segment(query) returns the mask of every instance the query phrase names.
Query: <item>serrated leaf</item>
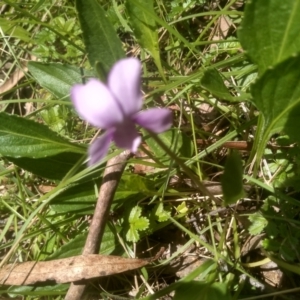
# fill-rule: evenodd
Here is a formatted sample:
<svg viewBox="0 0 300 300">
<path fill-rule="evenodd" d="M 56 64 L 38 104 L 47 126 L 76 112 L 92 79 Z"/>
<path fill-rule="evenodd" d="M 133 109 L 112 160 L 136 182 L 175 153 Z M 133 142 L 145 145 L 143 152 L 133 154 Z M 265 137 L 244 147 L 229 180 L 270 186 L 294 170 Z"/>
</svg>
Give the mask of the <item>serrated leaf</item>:
<svg viewBox="0 0 300 300">
<path fill-rule="evenodd" d="M 235 203 L 241 198 L 244 197 L 245 193 L 243 187 L 243 172 L 242 163 L 241 159 L 239 155 L 235 150 L 229 153 L 226 161 L 223 175 L 221 181 L 225 205 L 229 205 Z"/>
<path fill-rule="evenodd" d="M 228 89 L 225 85 L 223 79 L 219 73 L 216 69 L 209 69 L 205 71 L 203 76 L 200 81 L 203 88 L 209 91 L 209 92 L 222 100 L 234 101 L 234 99 L 231 95 Z"/>
<path fill-rule="evenodd" d="M 129 218 L 129 223 L 133 223 L 137 220 L 138 220 L 141 214 L 141 210 L 142 211 L 140 207 L 138 206 L 134 206 L 136 207 L 133 207 L 130 213 Z"/>
<path fill-rule="evenodd" d="M 145 217 L 141 217 L 141 213 L 142 211 L 140 207 L 136 206 L 132 208 L 132 209 L 129 216 L 129 229 L 126 235 L 126 237 L 127 241 L 132 242 L 137 242 L 139 239 L 139 235 L 138 231 L 142 231 L 147 229 L 149 226 L 149 220 Z"/>
<path fill-rule="evenodd" d="M 262 1 L 258 0 L 247 1 L 244 16 L 239 33 L 239 38 L 243 47 L 251 58 L 258 66 L 261 74 L 268 68 L 286 59 L 292 55 L 300 51 L 300 37 L 299 33 L 300 29 L 300 25 L 299 21 L 300 17 L 300 1 L 290 0 L 281 1 L 275 0 L 266 0 Z"/>
<path fill-rule="evenodd" d="M 71 143 L 59 136 L 44 125 L 34 122 L 34 121 L 19 117 L 15 115 L 9 115 L 5 113 L 0 113 L 0 155 L 18 158 L 19 157 L 40 158 L 54 155 L 65 152 L 71 152 L 84 154 L 86 150 L 82 147 Z"/>
<path fill-rule="evenodd" d="M 146 230 L 149 226 L 149 220 L 145 217 L 140 217 L 140 218 L 131 223 L 131 226 L 135 229 L 141 231 Z"/>
<path fill-rule="evenodd" d="M 164 206 L 162 202 L 161 202 L 156 206 L 155 210 L 155 214 L 157 218 L 157 221 L 160 222 L 164 222 L 168 220 L 171 214 L 172 213 L 168 210 L 165 210 Z"/>
<path fill-rule="evenodd" d="M 76 8 L 77 10 L 85 44 L 90 63 L 93 68 L 98 61 L 107 72 L 116 61 L 124 57 L 125 57 L 121 42 L 116 33 L 112 25 L 109 21 L 104 10 L 98 2 L 94 0 L 76 0 Z"/>
<path fill-rule="evenodd" d="M 133 31 L 137 40 L 139 44 L 149 52 L 153 58 L 159 70 L 162 71 L 160 56 L 157 30 L 155 20 L 149 16 L 146 12 L 147 11 L 154 13 L 153 0 L 146 0 L 148 1 L 140 0 L 126 0 L 126 7 L 130 18 L 130 22 L 132 26 Z M 139 5 L 135 4 L 138 2 Z"/>
<path fill-rule="evenodd" d="M 134 227 L 130 226 L 130 227 L 126 234 L 126 240 L 129 242 L 135 242 L 139 241 L 139 239 L 140 237 L 138 232 Z"/>
<path fill-rule="evenodd" d="M 69 65 L 65 65 L 57 63 L 46 63 L 34 62 L 32 61 L 28 63 L 28 68 L 32 75 L 35 79 L 41 86 L 49 91 L 53 94 L 58 98 L 69 99 L 70 90 L 73 85 L 77 83 L 82 83 L 85 76 L 91 75 L 91 72 L 88 72 L 81 68 Z"/>
<path fill-rule="evenodd" d="M 268 221 L 263 217 L 261 213 L 255 213 L 249 216 L 249 220 L 251 221 L 251 224 L 248 229 L 250 234 L 252 235 L 256 235 L 261 233 L 268 224 Z"/>
</svg>

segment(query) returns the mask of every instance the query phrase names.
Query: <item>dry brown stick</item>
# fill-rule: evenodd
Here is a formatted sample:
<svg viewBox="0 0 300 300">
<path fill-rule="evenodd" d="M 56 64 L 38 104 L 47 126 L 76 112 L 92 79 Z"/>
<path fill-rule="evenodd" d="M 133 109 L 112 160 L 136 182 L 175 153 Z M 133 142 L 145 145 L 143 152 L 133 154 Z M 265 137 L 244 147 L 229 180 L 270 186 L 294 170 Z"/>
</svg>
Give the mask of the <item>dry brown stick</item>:
<svg viewBox="0 0 300 300">
<path fill-rule="evenodd" d="M 96 254 L 99 252 L 101 241 L 104 231 L 111 204 L 118 184 L 127 162 L 131 155 L 130 151 L 124 151 L 119 155 L 113 158 L 108 161 L 105 169 L 101 186 L 93 218 L 90 227 L 88 235 L 83 251 L 82 255 L 92 254 Z M 86 286 L 85 284 L 77 284 L 72 283 L 69 288 L 69 289 L 65 298 L 67 300 L 80 300 L 84 299 L 83 296 Z"/>
</svg>

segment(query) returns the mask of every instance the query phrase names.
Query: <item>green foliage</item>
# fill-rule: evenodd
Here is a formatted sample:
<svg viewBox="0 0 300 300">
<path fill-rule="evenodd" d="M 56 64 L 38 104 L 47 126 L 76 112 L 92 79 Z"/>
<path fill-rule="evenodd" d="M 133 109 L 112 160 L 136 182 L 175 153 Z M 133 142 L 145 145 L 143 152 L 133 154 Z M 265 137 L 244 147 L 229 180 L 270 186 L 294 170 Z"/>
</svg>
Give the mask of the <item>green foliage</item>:
<svg viewBox="0 0 300 300">
<path fill-rule="evenodd" d="M 149 221 L 146 217 L 142 217 L 141 215 L 142 209 L 138 206 L 134 206 L 136 207 L 133 207 L 130 213 L 128 221 L 129 223 L 129 229 L 126 234 L 126 237 L 127 241 L 132 242 L 137 242 L 139 239 L 139 231 L 143 231 L 149 228 Z"/>
<path fill-rule="evenodd" d="M 300 41 L 297 33 L 299 29 L 296 25 L 299 13 L 297 7 L 299 5 L 298 1 L 287 1 L 283 4 L 275 0 L 267 0 L 261 5 L 261 1 L 252 1 L 247 4 L 241 30 L 239 35 L 242 45 L 249 55 L 259 68 L 260 76 L 251 90 L 253 101 L 262 114 L 256 134 L 253 152 L 257 150 L 257 160 L 260 161 L 266 144 L 272 133 L 284 131 L 297 141 L 300 139 L 296 129 L 299 125 L 297 116 L 299 115 L 299 93 L 298 84 L 300 76 L 297 66 L 299 63 Z M 280 10 L 278 6 L 280 3 Z"/>
<path fill-rule="evenodd" d="M 231 95 L 228 89 L 225 85 L 223 80 L 219 72 L 215 69 L 208 69 L 204 74 L 202 78 L 201 79 L 201 84 L 203 88 L 204 88 L 214 95 L 223 100 L 223 99 L 226 100 L 233 101 L 235 100 Z"/>
<path fill-rule="evenodd" d="M 235 203 L 245 195 L 243 184 L 243 173 L 242 162 L 240 157 L 238 153 L 234 151 L 231 151 L 228 156 L 225 165 L 224 173 L 221 180 L 224 197 L 224 204 L 229 205 Z"/>
<path fill-rule="evenodd" d="M 138 276 L 135 285 L 140 287 L 135 298 L 151 300 L 163 298 L 173 292 L 175 299 L 232 299 L 246 298 L 253 295 L 253 286 L 246 290 L 239 274 L 251 279 L 253 270 L 245 270 L 239 261 L 240 248 L 247 237 L 247 230 L 242 222 L 238 227 L 235 215 L 228 209 L 224 218 L 223 212 L 212 215 L 211 210 L 219 210 L 218 203 L 199 193 L 198 187 L 191 182 L 192 175 L 201 182 L 218 181 L 220 172 L 224 167 L 224 143 L 232 141 L 251 142 L 254 134 L 255 138 L 251 154 L 244 151 L 241 157 L 233 151 L 227 159 L 222 183 L 224 204 L 233 204 L 243 196 L 243 164 L 250 175 L 245 177 L 254 188 L 249 197 L 261 200 L 262 208 L 249 217 L 251 224 L 248 231 L 251 235 L 265 234 L 263 245 L 266 254 L 282 268 L 299 274 L 299 201 L 294 193 L 299 191 L 300 170 L 299 149 L 293 142 L 299 142 L 299 52 L 299 1 L 259 0 L 247 1 L 244 14 L 236 1 L 220 1 L 216 7 L 213 2 L 188 0 L 156 1 L 129 0 L 125 1 L 76 0 L 77 13 L 72 1 L 26 1 L 21 4 L 7 0 L 0 22 L 3 51 L 0 61 L 3 72 L 0 82 L 13 78 L 16 70 L 34 54 L 39 61 L 28 62 L 29 73 L 1 94 L 0 133 L 0 152 L 3 158 L 0 164 L 0 198 L 1 216 L 7 223 L 1 228 L 0 251 L 8 254 L 4 259 L 32 260 L 61 258 L 81 253 L 88 231 L 87 215 L 93 214 L 104 165 L 86 169 L 85 159 L 87 146 L 94 131 L 87 123 L 78 122 L 69 98 L 70 88 L 77 83 L 83 83 L 97 74 L 103 81 L 114 62 L 126 56 L 138 56 L 143 62 L 143 87 L 146 107 L 169 106 L 174 112 L 174 128 L 158 137 L 180 160 L 175 164 L 154 139 L 142 131 L 144 143 L 142 149 L 130 163 L 120 181 L 111 208 L 110 225 L 106 227 L 100 253 L 122 255 L 126 251 L 139 255 L 145 236 L 152 234 L 147 242 L 168 243 L 172 252 L 170 258 L 161 258 L 160 265 L 184 260 L 187 251 L 210 257 L 183 278 L 172 282 L 172 275 L 166 286 L 148 295 L 144 286 L 161 286 L 160 276 L 155 266 L 141 272 L 144 285 Z M 34 295 L 35 299 L 45 296 L 51 299 L 63 299 L 68 285 L 56 285 L 52 287 L 1 287 L 1 293 L 12 295 Z M 127 293 L 121 284 L 127 281 L 132 288 L 131 278 L 120 275 L 114 295 L 104 295 L 103 299 L 117 297 L 118 290 Z M 52 190 L 42 195 L 39 186 L 51 186 Z M 235 29 L 245 15 L 236 40 Z M 32 111 L 24 111 L 24 103 L 32 104 Z M 256 163 L 252 177 L 250 166 L 255 156 Z M 175 237 L 160 233 L 160 229 L 174 233 Z M 113 146 L 107 159 L 118 153 Z M 229 23 L 229 28 L 223 28 L 224 20 Z M 241 203 L 247 208 L 249 200 Z M 265 148 L 272 136 L 272 143 Z M 83 50 L 84 45 L 88 61 Z"/>
<path fill-rule="evenodd" d="M 62 180 L 64 177 L 77 163 L 82 161 L 82 157 L 87 156 L 82 154 L 73 152 L 63 152 L 58 154 L 40 158 L 22 157 L 19 158 L 7 156 L 6 158 L 21 168 L 30 172 L 40 177 L 55 180 Z"/>
<path fill-rule="evenodd" d="M 243 47 L 252 60 L 257 64 L 261 75 L 269 68 L 287 59 L 300 51 L 299 23 L 300 13 L 300 5 L 299 1 L 289 0 L 284 1 L 284 2 L 276 0 L 266 0 L 264 1 L 255 0 L 251 1 L 248 1 L 245 10 L 245 16 L 242 22 L 239 37 L 241 43 Z"/>
<path fill-rule="evenodd" d="M 300 140 L 297 128 L 298 124 L 298 119 L 296 118 L 299 114 L 300 91 L 299 84 L 300 72 L 297 66 L 300 62 L 300 56 L 292 57 L 275 66 L 275 67 L 265 72 L 255 83 L 252 88 L 253 101 L 264 117 L 264 139 L 268 139 L 271 133 L 283 131 L 283 129 L 295 139 Z"/>
<path fill-rule="evenodd" d="M 105 15 L 105 12 L 99 3 L 93 0 L 76 0 L 76 6 L 80 22 L 86 49 L 91 66 L 95 67 L 96 62 L 100 63 L 106 73 L 117 60 L 125 56 L 120 39 L 118 37 L 113 27 Z"/>
<path fill-rule="evenodd" d="M 32 42 L 29 32 L 27 31 L 22 27 L 17 25 L 18 21 L 16 20 L 13 22 L 7 22 L 7 20 L 3 18 L 0 18 L 0 26 L 4 34 L 14 37 L 28 43 Z"/>
<path fill-rule="evenodd" d="M 127 8 L 134 34 L 139 44 L 148 51 L 149 51 L 161 75 L 163 76 L 163 71 L 160 58 L 160 53 L 159 48 L 157 28 L 155 20 L 149 16 L 148 12 L 154 13 L 153 0 L 144 1 L 142 0 L 126 0 L 126 8 Z"/>
<path fill-rule="evenodd" d="M 57 63 L 49 63 L 29 62 L 28 66 L 29 70 L 35 79 L 42 87 L 46 89 L 60 99 L 69 99 L 70 90 L 73 85 L 77 83 L 82 83 L 87 77 L 91 75 L 91 72 L 88 72 L 81 68 L 74 66 L 64 64 L 64 65 Z"/>
<path fill-rule="evenodd" d="M 157 217 L 157 221 L 160 222 L 164 222 L 168 220 L 171 214 L 171 213 L 170 209 L 165 209 L 163 203 L 161 202 L 155 207 L 154 212 L 155 210 L 155 216 Z"/>
<path fill-rule="evenodd" d="M 181 284 L 175 291 L 174 300 L 182 300 L 186 299 L 197 300 L 216 300 L 223 299 L 228 300 L 232 299 L 228 292 L 226 283 L 215 283 L 211 284 L 204 282 L 190 281 L 192 282 L 186 282 Z"/>
<path fill-rule="evenodd" d="M 47 260 L 51 260 L 65 258 L 83 254 L 82 253 L 83 247 L 84 247 L 88 232 L 83 232 L 85 233 L 78 234 L 75 238 L 71 240 L 56 251 L 47 257 Z M 106 225 L 102 240 L 101 247 L 99 254 L 108 255 L 112 253 L 116 254 L 116 250 L 118 250 L 119 254 L 122 255 L 122 251 L 120 251 L 120 246 L 117 244 L 115 236 L 115 230 L 112 230 L 111 225 Z M 121 228 L 117 228 L 119 232 Z"/>
<path fill-rule="evenodd" d="M 251 224 L 248 229 L 251 235 L 257 235 L 261 233 L 265 228 L 268 224 L 268 222 L 263 216 L 261 213 L 255 213 L 249 216 L 249 220 L 251 221 Z"/>
<path fill-rule="evenodd" d="M 159 135 L 160 139 L 164 142 L 164 144 L 168 147 L 179 157 L 189 157 L 192 155 L 193 149 L 192 143 L 190 139 L 186 134 L 175 129 L 169 130 Z M 154 154 L 157 159 L 162 163 L 166 165 L 170 163 L 171 159 L 157 143 L 154 139 L 150 137 L 146 137 L 146 141 L 150 149 Z"/>
<path fill-rule="evenodd" d="M 69 142 L 56 134 L 46 127 L 46 126 L 27 119 L 4 113 L 0 113 L 0 155 L 18 158 L 19 157 L 40 158 L 54 155 L 65 152 L 71 152 L 84 154 L 84 148 Z M 25 127 L 27 131 L 24 131 Z"/>
</svg>

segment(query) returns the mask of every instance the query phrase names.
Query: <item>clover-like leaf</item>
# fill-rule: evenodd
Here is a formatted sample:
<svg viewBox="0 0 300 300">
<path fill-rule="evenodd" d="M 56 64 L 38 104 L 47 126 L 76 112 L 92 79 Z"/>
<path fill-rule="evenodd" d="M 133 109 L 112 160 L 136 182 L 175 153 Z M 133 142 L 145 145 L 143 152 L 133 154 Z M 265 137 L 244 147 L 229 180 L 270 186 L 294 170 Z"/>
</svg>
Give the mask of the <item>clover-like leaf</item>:
<svg viewBox="0 0 300 300">
<path fill-rule="evenodd" d="M 145 217 L 141 217 L 141 214 L 142 210 L 139 206 L 135 206 L 131 211 L 129 217 L 129 229 L 126 235 L 126 237 L 127 241 L 132 242 L 136 242 L 140 239 L 139 232 L 137 231 L 142 231 L 148 229 L 149 225 L 149 220 Z"/>
<path fill-rule="evenodd" d="M 155 211 L 155 216 L 157 217 L 157 221 L 160 222 L 164 222 L 168 220 L 171 214 L 170 210 L 165 208 L 162 202 L 161 202 L 156 206 Z"/>
</svg>

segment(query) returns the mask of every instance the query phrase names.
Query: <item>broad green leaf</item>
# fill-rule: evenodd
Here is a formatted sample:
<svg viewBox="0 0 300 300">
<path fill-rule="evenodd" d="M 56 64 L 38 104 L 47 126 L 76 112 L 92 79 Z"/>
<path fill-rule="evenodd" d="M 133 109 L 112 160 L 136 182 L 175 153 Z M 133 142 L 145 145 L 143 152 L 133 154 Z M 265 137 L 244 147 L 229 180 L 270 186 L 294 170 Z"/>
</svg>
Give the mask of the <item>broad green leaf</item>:
<svg viewBox="0 0 300 300">
<path fill-rule="evenodd" d="M 9 115 L 5 113 L 0 113 L 0 155 L 18 158 L 19 157 L 40 158 L 54 155 L 65 152 L 71 152 L 85 154 L 85 148 L 69 142 L 52 131 L 49 128 L 42 124 L 37 123 L 31 120 L 19 117 L 15 115 Z"/>
<path fill-rule="evenodd" d="M 161 74 L 163 74 L 160 57 L 157 28 L 156 28 L 156 21 L 147 14 L 147 11 L 155 14 L 153 5 L 153 0 L 146 0 L 148 1 L 140 0 L 126 0 L 126 7 L 130 18 L 130 22 L 135 36 L 140 46 L 147 50 L 153 58 L 155 63 Z M 136 6 L 136 2 L 141 5 Z"/>
<path fill-rule="evenodd" d="M 225 100 L 234 101 L 234 99 L 230 93 L 227 87 L 226 87 L 222 78 L 218 71 L 215 69 L 210 69 L 206 70 L 202 78 L 201 79 L 201 84 L 203 88 L 209 91 L 209 92 L 222 100 Z"/>
<path fill-rule="evenodd" d="M 79 214 L 92 214 L 94 210 L 94 205 L 96 201 L 95 184 L 100 184 L 101 180 L 100 177 L 97 182 L 93 181 L 85 182 L 69 188 L 69 189 L 63 192 L 52 200 L 51 205 L 53 210 L 59 213 L 73 212 Z M 125 203 L 127 205 L 132 201 L 137 201 L 152 194 L 155 190 L 153 182 L 143 177 L 133 174 L 128 174 L 124 173 L 120 181 L 112 205 L 112 209 L 118 208 Z"/>
<path fill-rule="evenodd" d="M 247 2 L 244 17 L 239 34 L 239 38 L 242 45 L 250 57 L 258 66 L 261 74 L 268 68 L 284 60 L 300 51 L 300 25 L 299 21 L 300 17 L 300 0 L 287 0 L 283 1 L 273 0 L 253 0 Z"/>
<path fill-rule="evenodd" d="M 34 62 L 32 61 L 28 63 L 28 68 L 32 75 L 35 79 L 41 86 L 49 91 L 53 94 L 58 98 L 69 98 L 70 90 L 73 85 L 77 83 L 82 83 L 84 79 L 92 73 L 88 72 L 81 68 L 69 65 L 65 65 L 57 63 L 46 63 Z"/>
<path fill-rule="evenodd" d="M 70 212 L 80 214 L 93 214 L 94 210 L 94 206 L 96 202 L 97 198 L 95 191 L 95 184 L 95 181 L 85 182 L 71 187 L 65 191 L 61 193 L 51 201 L 51 209 L 58 213 L 65 213 Z M 101 182 L 99 179 L 99 183 Z"/>
<path fill-rule="evenodd" d="M 244 197 L 245 193 L 243 187 L 243 172 L 242 163 L 241 159 L 239 155 L 236 151 L 231 151 L 228 156 L 225 165 L 224 173 L 221 180 L 222 187 L 224 200 L 224 205 L 229 205 L 237 202 L 240 198 Z"/>
<path fill-rule="evenodd" d="M 110 69 L 115 62 L 125 56 L 120 39 L 118 37 L 112 25 L 107 18 L 105 12 L 98 2 L 94 0 L 76 0 L 76 6 L 83 35 L 84 41 L 90 63 L 93 68 L 98 61 L 106 72 Z"/>
<path fill-rule="evenodd" d="M 46 260 L 51 260 L 71 257 L 76 256 L 81 254 L 85 244 L 88 233 L 89 232 L 85 232 L 80 234 L 73 239 L 71 241 L 64 245 L 55 252 L 49 256 Z M 101 243 L 101 246 L 99 254 L 108 255 L 112 253 L 116 254 L 115 250 L 117 246 L 115 234 L 112 230 L 109 225 L 106 225 Z M 119 251 L 123 248 L 119 247 L 118 255 L 123 255 L 123 251 Z M 120 232 L 120 227 L 119 230 Z"/>
<path fill-rule="evenodd" d="M 181 132 L 176 129 L 173 129 L 160 134 L 159 133 L 159 137 L 178 157 L 191 157 L 193 152 L 193 146 L 191 140 L 185 133 Z M 146 137 L 146 142 L 156 158 L 161 162 L 165 164 L 169 163 L 171 159 L 167 155 L 156 142 L 156 141 L 149 137 Z M 147 134 L 145 130 L 145 134 Z"/>
<path fill-rule="evenodd" d="M 264 123 L 262 143 L 266 143 L 272 133 L 279 132 L 283 130 L 295 140 L 300 141 L 299 126 L 300 128 L 300 84 L 299 86 L 300 78 L 300 55 L 296 57 L 292 57 L 274 67 L 273 69 L 267 70 L 261 78 L 259 78 L 252 88 L 253 101 L 264 117 Z"/>
<path fill-rule="evenodd" d="M 182 300 L 186 299 L 193 300 L 230 300 L 232 299 L 228 291 L 227 283 L 221 283 L 217 282 L 212 284 L 204 282 L 196 281 L 191 281 L 189 282 L 182 282 L 179 286 L 175 291 L 174 300 Z"/>
<path fill-rule="evenodd" d="M 76 153 L 70 153 L 61 153 L 51 156 L 37 159 L 26 157 L 17 158 L 7 157 L 8 160 L 12 162 L 16 165 L 36 175 L 49 179 L 56 180 L 60 180 L 66 175 L 68 171 L 72 169 L 77 162 L 82 158 L 82 154 Z M 82 165 L 82 169 L 86 166 Z"/>
</svg>

